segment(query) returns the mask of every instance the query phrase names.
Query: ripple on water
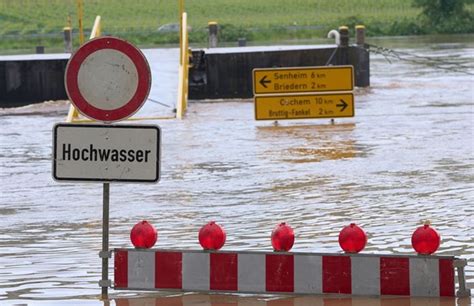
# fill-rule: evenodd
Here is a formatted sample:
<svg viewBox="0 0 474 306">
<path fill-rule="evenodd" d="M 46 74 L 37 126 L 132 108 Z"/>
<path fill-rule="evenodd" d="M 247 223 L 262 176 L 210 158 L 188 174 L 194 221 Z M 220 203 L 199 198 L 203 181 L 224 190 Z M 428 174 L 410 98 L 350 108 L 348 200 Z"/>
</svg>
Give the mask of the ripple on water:
<svg viewBox="0 0 474 306">
<path fill-rule="evenodd" d="M 444 239 L 438 254 L 462 256 L 472 261 L 466 270 L 467 279 L 474 283 L 474 241 L 472 229 L 474 190 L 472 96 L 472 87 L 462 74 L 439 75 L 432 67 L 420 67 L 410 63 L 397 64 L 396 69 L 381 58 L 375 56 L 372 62 L 373 88 L 356 91 L 356 117 L 338 120 L 332 125 L 326 120 L 280 121 L 276 127 L 272 122 L 256 122 L 253 117 L 253 104 L 244 102 L 191 103 L 187 119 L 180 121 L 159 121 L 162 132 L 162 175 L 159 184 L 112 184 L 110 203 L 110 247 L 130 247 L 129 231 L 136 222 L 145 218 L 159 229 L 158 247 L 199 249 L 196 232 L 208 221 L 215 220 L 227 230 L 226 250 L 271 250 L 270 232 L 280 222 L 285 221 L 295 229 L 296 241 L 293 251 L 341 252 L 337 241 L 339 231 L 351 221 L 361 225 L 370 237 L 365 252 L 413 254 L 409 237 L 422 220 L 430 219 Z M 97 300 L 100 262 L 97 254 L 101 247 L 102 186 L 98 184 L 74 183 L 55 183 L 51 177 L 51 133 L 54 122 L 63 121 L 67 105 L 50 103 L 46 106 L 34 106 L 26 110 L 1 110 L 0 173 L 0 299 Z M 174 95 L 167 88 L 173 88 L 175 63 L 170 59 L 177 51 L 150 50 L 148 54 L 154 61 L 153 73 L 164 70 L 153 88 L 151 98 L 174 104 Z M 148 103 L 139 115 L 171 111 Z M 462 54 L 459 58 L 472 60 L 472 54 L 456 49 Z M 421 50 L 429 56 L 434 50 Z"/>
</svg>

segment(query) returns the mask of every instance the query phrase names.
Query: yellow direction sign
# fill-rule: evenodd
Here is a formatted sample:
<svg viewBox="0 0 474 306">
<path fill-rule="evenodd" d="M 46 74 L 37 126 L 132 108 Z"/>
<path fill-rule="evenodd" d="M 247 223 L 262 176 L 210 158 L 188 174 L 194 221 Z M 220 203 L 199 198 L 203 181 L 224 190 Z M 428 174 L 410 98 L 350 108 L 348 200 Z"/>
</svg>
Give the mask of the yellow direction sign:
<svg viewBox="0 0 474 306">
<path fill-rule="evenodd" d="M 328 118 L 349 117 L 354 117 L 354 98 L 352 93 L 331 93 L 329 94 L 310 94 L 288 95 L 277 95 L 255 96 L 255 116 L 256 120 L 271 120 L 294 119 Z"/>
<path fill-rule="evenodd" d="M 253 70 L 253 84 L 254 94 L 289 93 L 344 91 L 353 91 L 353 66 L 323 66 L 321 67 L 280 68 L 256 69 Z"/>
</svg>

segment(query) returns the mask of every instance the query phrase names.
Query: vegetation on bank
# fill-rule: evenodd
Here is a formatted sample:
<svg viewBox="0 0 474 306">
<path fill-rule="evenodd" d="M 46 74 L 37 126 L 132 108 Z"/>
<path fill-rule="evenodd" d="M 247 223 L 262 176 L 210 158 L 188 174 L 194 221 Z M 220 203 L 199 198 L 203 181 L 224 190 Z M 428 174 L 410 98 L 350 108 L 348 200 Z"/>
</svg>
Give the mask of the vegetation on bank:
<svg viewBox="0 0 474 306">
<path fill-rule="evenodd" d="M 336 29 L 341 25 L 347 25 L 352 30 L 356 24 L 366 24 L 368 36 L 395 35 L 410 35 L 440 33 L 474 33 L 474 0 L 338 0 L 271 0 L 186 0 L 185 6 L 189 16 L 188 21 L 191 28 L 190 35 L 190 42 L 204 44 L 207 40 L 207 22 L 216 20 L 220 25 L 220 41 L 236 42 L 240 37 L 244 37 L 249 41 L 276 41 L 280 40 L 324 38 L 329 30 Z M 178 0 L 136 0 L 132 1 L 112 0 L 84 0 L 84 25 L 86 33 L 90 31 L 95 15 L 101 15 L 103 22 L 103 33 L 122 37 L 138 45 L 147 46 L 178 42 L 179 37 L 170 24 L 178 24 Z M 62 31 L 70 14 L 75 34 L 77 33 L 77 13 L 76 0 L 0 0 L 0 50 L 30 48 L 39 45 L 60 50 L 63 46 Z M 76 47 L 78 35 L 74 36 Z"/>
<path fill-rule="evenodd" d="M 474 13 L 473 8 L 474 0 L 413 0 L 414 6 L 423 9 L 419 17 L 419 23 L 422 28 L 430 29 L 432 32 L 439 33 L 453 33 L 474 32 Z"/>
</svg>

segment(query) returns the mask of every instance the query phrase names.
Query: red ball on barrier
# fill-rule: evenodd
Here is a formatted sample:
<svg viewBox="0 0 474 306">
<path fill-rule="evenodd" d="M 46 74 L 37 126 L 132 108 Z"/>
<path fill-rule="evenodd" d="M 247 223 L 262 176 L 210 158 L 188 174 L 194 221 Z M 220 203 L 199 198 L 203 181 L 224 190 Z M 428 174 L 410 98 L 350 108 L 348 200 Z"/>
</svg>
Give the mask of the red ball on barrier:
<svg viewBox="0 0 474 306">
<path fill-rule="evenodd" d="M 226 239 L 226 234 L 224 230 L 221 226 L 216 224 L 213 220 L 205 225 L 200 229 L 198 237 L 200 245 L 206 250 L 218 250 L 224 246 Z"/>
<path fill-rule="evenodd" d="M 289 251 L 292 247 L 294 243 L 295 238 L 294 237 L 294 232 L 292 228 L 284 222 L 276 226 L 271 235 L 271 242 L 273 247 L 275 251 Z"/>
<path fill-rule="evenodd" d="M 418 254 L 425 255 L 429 255 L 435 252 L 439 248 L 441 239 L 439 234 L 434 228 L 430 226 L 430 222 L 426 221 L 423 226 L 418 227 L 414 232 L 411 239 L 412 246 Z"/>
<path fill-rule="evenodd" d="M 153 247 L 157 240 L 158 236 L 157 231 L 153 225 L 149 223 L 145 220 L 137 223 L 132 229 L 130 234 L 130 238 L 133 245 L 137 248 L 149 248 Z"/>
<path fill-rule="evenodd" d="M 358 226 L 354 223 L 352 223 L 348 226 L 346 226 L 340 231 L 338 240 L 341 248 L 348 253 L 357 253 L 361 251 L 365 248 L 367 241 L 367 236 L 363 229 Z"/>
</svg>

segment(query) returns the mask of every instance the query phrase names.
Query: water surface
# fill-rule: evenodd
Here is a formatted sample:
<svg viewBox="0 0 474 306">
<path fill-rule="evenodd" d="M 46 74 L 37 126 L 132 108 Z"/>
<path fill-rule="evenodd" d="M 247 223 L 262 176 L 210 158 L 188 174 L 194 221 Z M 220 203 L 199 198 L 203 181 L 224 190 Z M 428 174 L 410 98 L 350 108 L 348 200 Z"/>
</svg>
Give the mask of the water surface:
<svg viewBox="0 0 474 306">
<path fill-rule="evenodd" d="M 466 67 L 457 72 L 408 61 L 392 60 L 390 64 L 381 54 L 371 56 L 371 88 L 356 90 L 356 117 L 336 120 L 333 125 L 327 120 L 255 122 L 252 101 L 229 101 L 213 103 L 191 103 L 185 120 L 144 121 L 157 124 L 162 128 L 162 172 L 159 184 L 113 184 L 111 188 L 110 247 L 130 247 L 129 231 L 136 222 L 146 218 L 159 229 L 158 247 L 199 249 L 196 232 L 211 219 L 221 224 L 227 231 L 226 250 L 271 250 L 269 236 L 273 227 L 283 220 L 295 228 L 296 238 L 294 251 L 321 252 L 341 252 L 336 237 L 343 226 L 355 221 L 368 233 L 369 241 L 364 252 L 411 254 L 410 235 L 423 220 L 430 219 L 443 238 L 438 254 L 459 256 L 468 259 L 467 280 L 474 284 L 474 187 L 473 40 L 471 36 L 460 41 L 415 44 L 409 40 L 395 44 L 399 51 L 448 61 L 447 67 Z M 64 121 L 68 105 L 60 101 L 0 111 L 0 300 L 0 304 L 23 303 L 34 305 L 98 305 L 100 262 L 98 255 L 101 243 L 102 185 L 88 183 L 60 183 L 53 181 L 51 173 L 52 128 L 55 123 Z M 136 117 L 172 115 L 176 97 L 178 49 L 154 49 L 145 51 L 152 68 L 154 82 L 150 98 L 168 106 L 149 101 Z M 145 293 L 112 291 L 113 304 L 120 305 L 120 298 L 145 297 Z M 240 299 L 248 305 L 261 305 L 258 298 Z M 274 305 L 291 305 L 277 297 Z M 350 305 L 339 301 L 329 305 Z M 390 305 L 377 299 L 379 305 Z"/>
</svg>

